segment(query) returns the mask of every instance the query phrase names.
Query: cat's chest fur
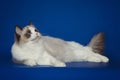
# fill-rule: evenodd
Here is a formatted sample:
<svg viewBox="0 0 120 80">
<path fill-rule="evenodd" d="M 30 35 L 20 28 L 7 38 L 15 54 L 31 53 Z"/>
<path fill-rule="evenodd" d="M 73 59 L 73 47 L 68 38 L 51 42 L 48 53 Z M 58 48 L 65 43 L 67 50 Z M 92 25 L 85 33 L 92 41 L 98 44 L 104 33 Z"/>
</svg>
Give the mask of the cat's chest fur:
<svg viewBox="0 0 120 80">
<path fill-rule="evenodd" d="M 27 59 L 37 59 L 41 57 L 42 55 L 43 57 L 44 49 L 42 45 L 42 42 L 40 41 L 37 42 L 30 42 L 22 45 L 18 45 L 15 43 L 12 48 L 13 56 L 18 59 L 20 60 Z"/>
</svg>

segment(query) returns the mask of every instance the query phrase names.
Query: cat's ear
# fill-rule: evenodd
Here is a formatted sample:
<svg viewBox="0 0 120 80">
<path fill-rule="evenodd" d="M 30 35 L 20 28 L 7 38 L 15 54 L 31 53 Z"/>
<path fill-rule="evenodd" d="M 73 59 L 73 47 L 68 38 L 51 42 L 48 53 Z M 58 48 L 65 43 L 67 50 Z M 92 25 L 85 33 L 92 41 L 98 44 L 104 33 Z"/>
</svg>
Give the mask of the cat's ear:
<svg viewBox="0 0 120 80">
<path fill-rule="evenodd" d="M 28 25 L 32 26 L 33 24 L 31 20 Z"/>
<path fill-rule="evenodd" d="M 15 29 L 15 31 L 17 35 L 21 35 L 22 31 L 22 30 L 23 29 L 18 26 L 16 26 Z"/>
</svg>

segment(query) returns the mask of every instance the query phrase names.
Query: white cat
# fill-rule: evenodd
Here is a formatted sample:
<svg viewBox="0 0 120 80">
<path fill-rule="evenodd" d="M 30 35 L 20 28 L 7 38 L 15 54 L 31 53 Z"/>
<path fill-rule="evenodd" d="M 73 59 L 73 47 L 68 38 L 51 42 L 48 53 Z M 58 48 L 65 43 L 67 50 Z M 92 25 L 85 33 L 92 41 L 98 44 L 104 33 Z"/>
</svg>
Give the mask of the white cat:
<svg viewBox="0 0 120 80">
<path fill-rule="evenodd" d="M 43 36 L 35 27 L 31 22 L 30 24 L 26 26 L 22 29 L 20 27 L 16 26 L 15 33 L 15 41 L 12 47 L 12 51 L 11 49 L 13 60 L 14 62 L 24 64 L 29 66 L 42 65 L 48 65 L 58 67 L 64 67 L 67 65 L 64 63 L 69 62 L 79 62 L 83 61 L 96 62 L 108 62 L 109 60 L 108 58 L 100 54 L 101 53 L 102 53 L 104 46 L 104 34 L 102 33 L 100 33 L 93 37 L 89 44 L 86 46 L 84 46 L 76 42 L 72 41 L 65 41 L 61 39 L 48 36 Z"/>
</svg>

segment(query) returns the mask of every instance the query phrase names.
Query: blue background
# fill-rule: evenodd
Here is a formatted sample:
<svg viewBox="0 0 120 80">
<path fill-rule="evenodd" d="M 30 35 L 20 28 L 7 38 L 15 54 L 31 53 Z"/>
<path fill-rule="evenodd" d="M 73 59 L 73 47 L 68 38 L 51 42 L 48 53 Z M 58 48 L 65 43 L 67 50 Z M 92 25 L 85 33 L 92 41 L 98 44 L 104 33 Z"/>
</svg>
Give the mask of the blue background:
<svg viewBox="0 0 120 80">
<path fill-rule="evenodd" d="M 74 80 L 87 79 L 98 80 L 105 79 L 116 80 L 120 79 L 119 74 L 120 76 L 120 47 L 119 49 L 120 41 L 120 1 L 118 0 L 41 0 L 0 0 L 0 53 L 0 79 L 9 79 L 14 80 L 12 79 L 23 80 L 33 80 L 38 79 L 36 80 L 45 79 L 59 79 L 63 80 L 68 79 Z M 15 25 L 18 25 L 22 27 L 26 26 L 29 22 L 29 21 L 33 21 L 34 25 L 38 28 L 43 35 L 48 35 L 61 38 L 65 40 L 74 41 L 78 42 L 84 45 L 86 45 L 90 40 L 93 35 L 100 32 L 104 32 L 106 36 L 106 41 L 105 39 L 106 46 L 105 51 L 105 55 L 109 57 L 110 61 L 106 66 L 100 66 L 104 64 L 102 64 L 86 63 L 82 63 L 71 63 L 76 66 L 80 68 L 37 68 L 39 67 L 31 68 L 19 65 L 13 64 L 11 60 L 11 52 L 10 54 L 11 47 L 14 41 L 14 31 Z"/>
</svg>

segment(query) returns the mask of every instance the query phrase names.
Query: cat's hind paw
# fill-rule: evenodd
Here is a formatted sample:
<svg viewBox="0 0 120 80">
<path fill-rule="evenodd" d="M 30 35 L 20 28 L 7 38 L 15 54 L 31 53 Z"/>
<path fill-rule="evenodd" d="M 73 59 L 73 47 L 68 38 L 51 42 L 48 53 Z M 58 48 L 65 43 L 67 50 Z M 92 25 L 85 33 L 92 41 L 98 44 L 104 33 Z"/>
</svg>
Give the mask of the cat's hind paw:
<svg viewBox="0 0 120 80">
<path fill-rule="evenodd" d="M 106 63 L 110 61 L 109 60 L 107 57 L 103 56 L 96 56 L 92 57 L 89 57 L 88 60 L 90 62 L 102 62 Z"/>
<path fill-rule="evenodd" d="M 102 56 L 100 57 L 101 61 L 106 63 L 110 61 L 109 60 L 107 57 L 104 56 Z"/>
</svg>

